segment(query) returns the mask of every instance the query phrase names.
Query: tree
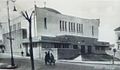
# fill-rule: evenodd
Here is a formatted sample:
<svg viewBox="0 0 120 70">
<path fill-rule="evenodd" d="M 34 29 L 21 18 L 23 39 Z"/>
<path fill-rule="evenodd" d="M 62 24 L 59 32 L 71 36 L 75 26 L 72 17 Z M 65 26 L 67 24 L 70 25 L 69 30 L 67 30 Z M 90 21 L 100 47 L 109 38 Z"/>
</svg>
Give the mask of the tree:
<svg viewBox="0 0 120 70">
<path fill-rule="evenodd" d="M 23 12 L 24 11 L 21 12 L 23 16 L 29 23 L 29 35 L 30 47 L 30 54 L 31 60 L 32 70 L 35 70 L 34 65 L 33 50 L 32 43 L 32 29 L 31 31 L 32 27 L 32 16 L 34 12 L 33 10 L 30 16 L 29 16 L 27 11 Z"/>
</svg>

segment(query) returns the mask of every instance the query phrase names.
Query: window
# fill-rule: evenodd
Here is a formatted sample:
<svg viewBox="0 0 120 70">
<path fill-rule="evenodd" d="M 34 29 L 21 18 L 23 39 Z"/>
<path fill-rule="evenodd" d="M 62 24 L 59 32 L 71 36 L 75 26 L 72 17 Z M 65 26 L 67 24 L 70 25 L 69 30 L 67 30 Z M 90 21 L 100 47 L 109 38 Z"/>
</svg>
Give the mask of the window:
<svg viewBox="0 0 120 70">
<path fill-rule="evenodd" d="M 32 43 L 32 47 L 37 47 L 37 43 Z"/>
<path fill-rule="evenodd" d="M 60 31 L 67 31 L 67 22 L 65 21 L 61 21 L 60 19 Z"/>
<path fill-rule="evenodd" d="M 100 50 L 100 49 L 97 45 L 95 48 L 96 50 Z"/>
<path fill-rule="evenodd" d="M 70 45 L 66 44 L 61 45 L 64 47 L 62 48 L 69 48 L 69 46 Z"/>
<path fill-rule="evenodd" d="M 81 24 L 77 23 L 77 32 L 79 33 L 83 33 L 83 24 Z"/>
<path fill-rule="evenodd" d="M 94 36 L 94 26 L 92 26 L 92 36 Z"/>
<path fill-rule="evenodd" d="M 67 31 L 67 22 L 65 20 L 65 31 Z"/>
<path fill-rule="evenodd" d="M 62 21 L 62 29 L 64 32 L 64 21 Z"/>
<path fill-rule="evenodd" d="M 75 32 L 75 23 L 73 23 L 73 28 L 74 30 L 73 31 Z"/>
<path fill-rule="evenodd" d="M 17 30 L 16 29 L 16 24 L 14 24 L 13 27 L 13 31 Z"/>
<path fill-rule="evenodd" d="M 81 30 L 80 28 L 81 31 L 79 32 L 83 33 L 83 24 L 81 24 Z"/>
<path fill-rule="evenodd" d="M 70 25 L 70 30 L 71 32 L 75 32 L 75 23 L 71 22 Z"/>
<path fill-rule="evenodd" d="M 118 37 L 118 40 L 120 40 L 120 37 Z"/>
<path fill-rule="evenodd" d="M 22 30 L 23 39 L 27 38 L 27 30 L 25 29 Z"/>
<path fill-rule="evenodd" d="M 78 22 L 77 24 L 77 32 L 80 33 L 81 27 L 81 26 Z"/>
<path fill-rule="evenodd" d="M 60 19 L 60 31 L 62 31 L 62 24 Z"/>
<path fill-rule="evenodd" d="M 73 49 L 78 49 L 78 45 L 73 45 Z"/>
<path fill-rule="evenodd" d="M 69 21 L 69 33 L 71 30 L 71 23 Z"/>
<path fill-rule="evenodd" d="M 73 23 L 71 21 L 71 31 L 73 31 Z"/>
<path fill-rule="evenodd" d="M 45 16 L 44 21 L 44 28 L 47 29 L 47 18 Z"/>
<path fill-rule="evenodd" d="M 18 29 L 21 29 L 21 22 L 20 22 L 16 25 L 18 25 Z"/>
</svg>

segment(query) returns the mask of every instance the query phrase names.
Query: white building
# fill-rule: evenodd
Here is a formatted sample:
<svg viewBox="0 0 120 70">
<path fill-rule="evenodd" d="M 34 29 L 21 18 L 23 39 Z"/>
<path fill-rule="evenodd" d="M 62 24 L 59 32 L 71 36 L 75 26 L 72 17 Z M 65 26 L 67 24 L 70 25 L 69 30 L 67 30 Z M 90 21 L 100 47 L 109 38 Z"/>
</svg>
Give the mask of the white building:
<svg viewBox="0 0 120 70">
<path fill-rule="evenodd" d="M 117 48 L 120 49 L 120 27 L 119 27 L 114 30 L 116 35 L 116 40 Z"/>
<path fill-rule="evenodd" d="M 88 19 L 71 16 L 65 15 L 53 9 L 44 7 L 45 8 L 41 8 L 37 7 L 35 9 L 35 14 L 36 16 L 32 18 L 36 21 L 32 24 L 33 30 L 32 28 L 33 41 L 33 45 L 34 57 L 37 58 L 43 58 L 44 56 L 44 52 L 49 50 L 50 51 L 54 54 L 56 59 L 66 59 L 73 58 L 81 54 L 90 54 L 94 53 L 99 54 L 103 54 L 105 53 L 105 49 L 109 47 L 109 43 L 107 42 L 98 42 L 98 34 L 99 30 L 98 30 L 100 22 L 100 20 L 98 19 Z M 13 51 L 20 54 L 21 51 L 24 51 L 26 55 L 29 54 L 29 43 L 28 22 L 21 16 L 11 21 L 12 33 L 12 38 L 14 38 L 13 43 Z M 8 34 L 7 29 L 3 35 L 3 38 L 4 44 L 6 48 L 6 52 L 8 52 L 10 51 L 8 47 L 9 47 L 9 41 L 7 38 Z M 7 25 L 2 25 L 5 26 L 6 26 Z M 3 27 L 5 28 L 7 27 Z"/>
</svg>

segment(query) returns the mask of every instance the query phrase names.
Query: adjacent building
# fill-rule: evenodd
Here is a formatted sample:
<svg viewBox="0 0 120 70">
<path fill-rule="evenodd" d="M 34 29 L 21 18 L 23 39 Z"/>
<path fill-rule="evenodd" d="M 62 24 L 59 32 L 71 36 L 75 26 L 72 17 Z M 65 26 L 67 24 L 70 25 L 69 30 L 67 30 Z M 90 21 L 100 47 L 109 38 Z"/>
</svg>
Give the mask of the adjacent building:
<svg viewBox="0 0 120 70">
<path fill-rule="evenodd" d="M 117 48 L 120 49 L 120 27 L 119 27 L 114 30 L 116 35 L 116 40 Z"/>
<path fill-rule="evenodd" d="M 50 8 L 42 7 L 44 8 L 35 7 L 35 15 L 33 18 L 32 29 L 33 41 L 33 45 L 34 57 L 37 58 L 44 58 L 45 52 L 47 51 L 51 51 L 54 55 L 56 59 L 71 59 L 77 57 L 78 55 L 91 54 L 105 54 L 105 50 L 109 48 L 109 43 L 107 42 L 99 42 L 98 40 L 98 36 L 99 30 L 98 30 L 100 23 L 100 19 L 92 19 L 80 18 L 78 17 L 65 15 L 56 10 Z M 29 37 L 28 22 L 21 16 L 20 16 L 13 20 L 11 20 L 12 36 L 13 39 L 14 37 L 13 44 L 13 48 L 14 54 L 21 54 L 21 51 L 24 51 L 24 54 L 28 56 L 29 54 Z M 5 30 L 3 34 L 3 42 L 6 48 L 5 51 L 8 52 L 10 51 L 9 46 L 9 40 L 7 39 L 8 35 L 8 34 L 7 30 L 3 29 Z M 3 27 L 6 28 L 6 24 L 4 24 Z"/>
</svg>

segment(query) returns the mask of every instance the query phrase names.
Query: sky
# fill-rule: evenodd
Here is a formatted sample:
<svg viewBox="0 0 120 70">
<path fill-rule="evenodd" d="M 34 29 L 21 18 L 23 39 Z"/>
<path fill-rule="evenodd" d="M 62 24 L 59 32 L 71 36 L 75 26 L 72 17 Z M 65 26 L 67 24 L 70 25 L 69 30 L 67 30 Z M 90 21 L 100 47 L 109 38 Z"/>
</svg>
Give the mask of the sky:
<svg viewBox="0 0 120 70">
<path fill-rule="evenodd" d="M 120 26 L 120 13 L 119 15 L 120 11 L 120 2 L 119 0 L 16 0 L 16 3 L 15 4 L 18 11 L 20 11 L 32 8 L 36 2 L 36 5 L 39 7 L 44 7 L 44 2 L 46 1 L 46 7 L 49 7 L 55 9 L 59 11 L 63 14 L 67 15 L 76 16 L 82 18 L 96 19 L 100 19 L 99 36 L 99 40 L 102 41 L 106 41 L 112 43 L 110 44 L 115 44 L 116 40 L 116 38 L 115 34 L 114 29 Z M 7 12 L 6 9 L 6 0 L 0 0 L 0 22 L 4 22 L 5 17 L 4 14 L 5 16 Z M 11 1 L 10 3 L 10 8 L 11 10 L 13 5 L 14 5 Z M 11 13 L 13 13 L 12 11 Z"/>
</svg>

